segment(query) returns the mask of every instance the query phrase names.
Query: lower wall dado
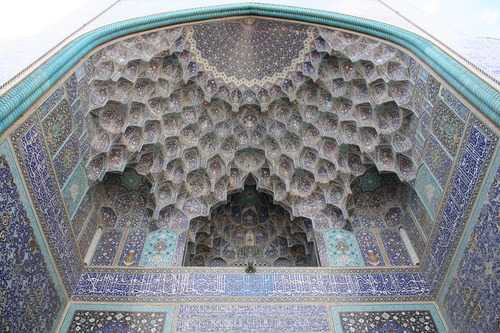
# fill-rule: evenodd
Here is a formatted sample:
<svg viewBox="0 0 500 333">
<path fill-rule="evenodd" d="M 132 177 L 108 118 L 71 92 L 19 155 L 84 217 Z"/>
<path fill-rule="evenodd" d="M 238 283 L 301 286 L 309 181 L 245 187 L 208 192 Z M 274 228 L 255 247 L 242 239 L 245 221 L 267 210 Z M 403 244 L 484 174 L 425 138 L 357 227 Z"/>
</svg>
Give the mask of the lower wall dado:
<svg viewBox="0 0 500 333">
<path fill-rule="evenodd" d="M 229 304 L 225 303 L 201 304 L 192 303 L 181 305 L 129 305 L 125 308 L 119 305 L 92 303 L 73 303 L 69 308 L 61 327 L 61 332 L 135 332 L 155 332 L 159 333 L 180 332 L 204 333 L 209 332 L 259 332 L 263 333 L 272 332 L 395 332 L 447 332 L 435 305 L 431 303 L 411 304 L 398 304 L 394 303 L 357 305 L 309 304 L 284 303 L 248 304 Z"/>
</svg>

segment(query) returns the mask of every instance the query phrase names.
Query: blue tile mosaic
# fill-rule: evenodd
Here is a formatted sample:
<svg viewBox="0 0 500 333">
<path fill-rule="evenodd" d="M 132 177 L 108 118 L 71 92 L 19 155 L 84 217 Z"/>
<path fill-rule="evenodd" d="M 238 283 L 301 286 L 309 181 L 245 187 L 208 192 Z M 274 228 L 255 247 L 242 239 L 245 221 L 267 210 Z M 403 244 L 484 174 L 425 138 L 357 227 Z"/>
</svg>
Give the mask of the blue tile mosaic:
<svg viewBox="0 0 500 333">
<path fill-rule="evenodd" d="M 331 308 L 332 316 L 335 332 L 343 333 L 358 332 L 387 333 L 420 333 L 424 332 L 433 333 L 446 333 L 447 331 L 434 305 L 423 303 L 421 304 L 388 304 L 366 305 L 332 306 Z"/>
<path fill-rule="evenodd" d="M 54 282 L 51 277 L 34 232 L 30 224 L 27 211 L 24 207 L 11 170 L 6 155 L 0 153 L 0 186 L 2 190 L 0 196 L 0 257 L 1 261 L 0 270 L 0 332 L 33 332 L 38 331 L 51 332 L 59 315 L 59 311 L 63 305 L 63 301 L 57 291 Z"/>
<path fill-rule="evenodd" d="M 72 135 L 64 144 L 60 150 L 53 159 L 54 170 L 55 170 L 60 188 L 63 188 L 67 180 L 77 165 L 80 159 L 79 148 L 79 142 L 76 136 Z"/>
<path fill-rule="evenodd" d="M 460 118 L 443 102 L 440 99 L 437 103 L 432 116 L 432 131 L 436 137 L 442 144 L 452 157 L 455 156 L 464 132 L 464 124 L 461 118 Z"/>
<path fill-rule="evenodd" d="M 106 304 L 80 304 L 71 304 L 68 310 L 59 332 L 64 333 L 82 332 L 89 333 L 134 333 L 138 332 L 157 333 L 167 333 L 171 332 L 174 312 L 174 307 L 170 306 L 159 306 L 127 305 L 125 310 L 122 305 Z"/>
<path fill-rule="evenodd" d="M 439 221 L 437 232 L 433 239 L 429 249 L 423 272 L 429 284 L 432 288 L 436 287 L 442 278 L 453 251 L 455 240 L 463 226 L 464 219 L 467 215 L 470 202 L 477 184 L 483 172 L 483 167 L 488 160 L 491 148 L 494 142 L 479 126 L 474 124 L 468 131 L 469 136 L 464 148 L 463 154 L 460 160 L 458 169 L 454 177 L 450 192 L 444 206 L 443 214 Z"/>
<path fill-rule="evenodd" d="M 446 184 L 451 168 L 452 164 L 452 160 L 441 146 L 431 134 L 427 139 L 424 150 L 424 160 L 426 164 L 432 173 L 434 177 L 438 182 L 443 189 Z"/>
<path fill-rule="evenodd" d="M 80 164 L 78 164 L 62 190 L 62 194 L 65 201 L 66 207 L 68 211 L 69 216 L 72 218 L 76 212 L 88 188 L 88 181 L 86 177 L 86 173 L 84 167 Z"/>
<path fill-rule="evenodd" d="M 500 169 L 498 169 L 494 181 L 489 190 L 485 201 L 457 269 L 444 296 L 443 305 L 450 318 L 452 325 L 456 331 L 487 332 L 495 332 L 498 328 L 500 309 L 498 279 L 500 272 L 498 257 L 499 253 L 498 245 L 500 241 L 499 215 L 500 209 Z"/>
<path fill-rule="evenodd" d="M 140 262 L 140 266 L 166 267 L 171 266 L 174 258 L 177 242 L 177 234 L 173 231 L 165 229 L 161 229 L 150 233 L 147 237 L 141 257 Z"/>
<path fill-rule="evenodd" d="M 355 233 L 356 237 L 361 253 L 363 260 L 366 266 L 385 266 L 385 262 L 383 258 L 377 241 L 371 230 L 357 230 Z"/>
<path fill-rule="evenodd" d="M 380 235 L 386 252 L 392 265 L 397 266 L 412 265 L 411 260 L 406 250 L 406 248 L 402 240 L 400 234 L 396 231 L 387 229 L 381 231 Z"/>
<path fill-rule="evenodd" d="M 122 231 L 118 229 L 114 229 L 110 230 L 105 230 L 102 234 L 92 259 L 91 265 L 113 265 L 120 243 L 122 236 Z"/>
<path fill-rule="evenodd" d="M 180 305 L 176 319 L 175 332 L 190 332 L 194 333 L 211 332 L 260 332 L 264 333 L 271 332 L 331 332 L 329 320 L 329 312 L 326 306 L 322 305 L 284 305 L 278 304 L 266 305 Z"/>
<path fill-rule="evenodd" d="M 43 121 L 43 128 L 46 140 L 49 148 L 50 156 L 54 156 L 59 149 L 73 131 L 73 127 L 72 114 L 70 105 L 66 99 L 63 99 L 57 106 Z"/>
<path fill-rule="evenodd" d="M 38 108 L 39 111 L 42 118 L 43 118 L 61 101 L 64 95 L 64 88 L 61 86 L 54 91 Z"/>
<path fill-rule="evenodd" d="M 137 266 L 141 257 L 142 252 L 147 235 L 147 230 L 138 229 L 129 231 L 126 239 L 124 245 L 118 265 L 129 266 Z"/>
<path fill-rule="evenodd" d="M 443 192 L 439 185 L 426 165 L 422 164 L 418 171 L 415 184 L 415 190 L 418 194 L 427 211 L 432 218 L 436 217 L 439 206 L 442 196 Z"/>
<path fill-rule="evenodd" d="M 455 96 L 447 89 L 444 87 L 442 87 L 440 92 L 440 96 L 449 107 L 463 119 L 465 120 L 467 116 L 470 112 L 469 108 L 466 106 Z"/>
<path fill-rule="evenodd" d="M 333 229 L 324 233 L 324 237 L 329 259 L 329 266 L 363 266 L 363 260 L 355 237 L 353 233 L 349 231 L 341 229 Z"/>
<path fill-rule="evenodd" d="M 151 301 L 158 300 L 176 302 L 183 302 L 182 297 L 258 297 L 302 297 L 306 296 L 347 298 L 352 297 L 411 296 L 426 296 L 431 294 L 431 290 L 427 286 L 420 273 L 396 273 L 322 274 L 262 274 L 186 273 L 182 274 L 168 273 L 151 274 L 143 273 L 104 273 L 91 272 L 83 274 L 73 296 L 75 300 L 94 299 L 104 297 L 131 297 L 135 300 Z"/>
<path fill-rule="evenodd" d="M 54 257 L 58 271 L 63 277 L 63 281 L 67 290 L 72 290 L 76 285 L 81 274 L 81 263 L 76 244 L 68 219 L 64 211 L 61 197 L 57 186 L 54 181 L 55 176 L 50 170 L 50 159 L 46 159 L 47 153 L 43 148 L 42 137 L 39 130 L 39 126 L 36 122 L 36 117 L 32 116 L 12 134 L 14 147 L 24 176 L 27 181 L 29 192 L 32 197 L 37 214 L 41 221 L 42 229 L 49 243 L 49 247 Z"/>
</svg>

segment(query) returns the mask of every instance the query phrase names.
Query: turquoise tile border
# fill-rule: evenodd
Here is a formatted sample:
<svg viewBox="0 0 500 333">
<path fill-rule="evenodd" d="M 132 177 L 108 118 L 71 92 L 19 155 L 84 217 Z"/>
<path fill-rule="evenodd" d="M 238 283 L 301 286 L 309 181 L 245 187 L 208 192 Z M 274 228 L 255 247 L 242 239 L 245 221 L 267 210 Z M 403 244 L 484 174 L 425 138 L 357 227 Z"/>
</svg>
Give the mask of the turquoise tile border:
<svg viewBox="0 0 500 333">
<path fill-rule="evenodd" d="M 121 305 L 117 304 L 95 303 L 72 303 L 69 307 L 65 315 L 65 317 L 59 330 L 59 333 L 67 333 L 75 312 L 79 310 L 102 311 L 116 311 L 139 312 L 163 312 L 167 313 L 165 327 L 163 331 L 157 333 L 168 333 L 172 332 L 173 319 L 175 308 L 174 306 L 167 306 L 161 305 L 157 306 L 147 305 L 133 305 L 127 304 Z"/>
<path fill-rule="evenodd" d="M 366 19 L 342 14 L 310 9 L 278 5 L 252 3 L 215 6 L 163 13 L 115 23 L 95 30 L 84 35 L 68 45 L 38 69 L 0 98 L 0 132 L 4 131 L 79 61 L 85 55 L 100 45 L 114 39 L 142 31 L 178 24 L 210 19 L 219 19 L 233 16 L 250 15 L 288 19 L 346 29 L 356 32 L 363 33 L 392 42 L 406 48 L 412 52 L 435 71 L 496 124 L 500 126 L 500 93 L 453 59 L 435 45 L 423 38 L 407 31 L 387 24 Z"/>
<path fill-rule="evenodd" d="M 340 321 L 339 312 L 358 312 L 367 311 L 401 311 L 408 310 L 415 311 L 426 310 L 431 312 L 432 316 L 437 327 L 440 333 L 448 333 L 437 310 L 435 305 L 432 303 L 406 304 L 404 303 L 388 303 L 389 304 L 353 305 L 349 305 L 331 306 L 331 312 L 334 329 L 334 333 L 341 333 L 342 331 Z"/>
</svg>

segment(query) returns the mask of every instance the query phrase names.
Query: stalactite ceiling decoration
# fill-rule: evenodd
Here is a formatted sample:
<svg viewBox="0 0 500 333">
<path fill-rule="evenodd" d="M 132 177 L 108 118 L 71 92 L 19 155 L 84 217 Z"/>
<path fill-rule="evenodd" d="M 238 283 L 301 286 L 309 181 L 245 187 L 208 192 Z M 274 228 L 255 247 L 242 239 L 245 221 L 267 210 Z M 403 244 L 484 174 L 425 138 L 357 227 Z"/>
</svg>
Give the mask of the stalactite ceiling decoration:
<svg viewBox="0 0 500 333">
<path fill-rule="evenodd" d="M 336 219 L 340 216 L 347 217 L 347 202 L 351 192 L 350 183 L 373 165 L 380 171 L 395 172 L 402 181 L 409 182 L 415 178 L 420 152 L 411 148 L 416 126 L 414 108 L 410 103 L 419 68 L 417 62 L 397 48 L 366 37 L 320 27 L 250 17 L 205 23 L 151 32 L 116 42 L 102 49 L 91 57 L 90 103 L 86 123 L 91 139 L 92 157 L 87 166 L 87 175 L 91 181 L 101 180 L 107 172 L 120 172 L 129 166 L 150 180 L 155 201 L 154 219 L 162 210 L 175 208 L 184 212 L 189 219 L 209 215 L 211 208 L 227 199 L 227 195 L 243 188 L 246 177 L 251 174 L 256 178 L 257 189 L 273 194 L 275 201 L 292 212 L 292 218 L 300 216 L 314 220 L 316 215 Z"/>
</svg>

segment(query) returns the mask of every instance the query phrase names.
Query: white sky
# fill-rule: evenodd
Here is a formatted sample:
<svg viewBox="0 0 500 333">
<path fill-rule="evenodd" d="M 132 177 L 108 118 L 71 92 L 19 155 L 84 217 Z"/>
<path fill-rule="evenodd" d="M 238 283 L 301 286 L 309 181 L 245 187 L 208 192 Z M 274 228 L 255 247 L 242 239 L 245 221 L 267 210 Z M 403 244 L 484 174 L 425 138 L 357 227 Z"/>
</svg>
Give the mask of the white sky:
<svg viewBox="0 0 500 333">
<path fill-rule="evenodd" d="M 490 37 L 500 39 L 500 0 L 408 0 L 425 11 L 450 25 L 463 33 L 473 37 Z M 0 13 L 0 39 L 34 35 L 93 0 L 13 0 L 3 4 Z"/>
</svg>

